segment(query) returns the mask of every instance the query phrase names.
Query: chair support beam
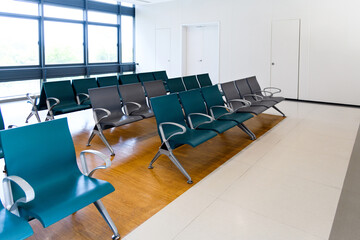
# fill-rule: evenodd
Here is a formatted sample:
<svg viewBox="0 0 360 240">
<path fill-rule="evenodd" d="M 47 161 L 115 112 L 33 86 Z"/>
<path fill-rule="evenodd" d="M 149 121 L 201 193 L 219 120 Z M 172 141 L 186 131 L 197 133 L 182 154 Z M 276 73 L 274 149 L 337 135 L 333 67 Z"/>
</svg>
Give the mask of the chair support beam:
<svg viewBox="0 0 360 240">
<path fill-rule="evenodd" d="M 94 204 L 98 210 L 109 226 L 113 232 L 115 234 L 112 237 L 113 240 L 119 240 L 121 238 L 115 225 L 107 211 L 105 207 L 101 201 L 102 200 L 98 200 L 94 202 Z"/>
</svg>

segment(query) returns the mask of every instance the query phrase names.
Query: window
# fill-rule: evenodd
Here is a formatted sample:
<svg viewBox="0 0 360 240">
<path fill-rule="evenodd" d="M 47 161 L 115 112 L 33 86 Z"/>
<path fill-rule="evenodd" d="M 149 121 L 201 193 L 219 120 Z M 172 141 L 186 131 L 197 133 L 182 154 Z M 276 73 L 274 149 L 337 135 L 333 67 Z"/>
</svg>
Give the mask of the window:
<svg viewBox="0 0 360 240">
<path fill-rule="evenodd" d="M 122 48 L 122 62 L 132 62 L 134 61 L 133 50 L 133 24 L 134 18 L 131 16 L 121 16 L 121 24 L 122 30 L 121 34 Z"/>
<path fill-rule="evenodd" d="M 133 8 L 134 5 L 131 3 L 121 2 L 121 6 L 129 7 Z"/>
<path fill-rule="evenodd" d="M 49 5 L 44 5 L 44 16 L 47 17 L 58 18 L 67 19 L 78 20 L 82 21 L 83 19 L 83 11 L 82 9 L 78 9 L 62 7 L 55 6 Z"/>
<path fill-rule="evenodd" d="M 112 62 L 118 62 L 117 45 L 117 36 L 118 32 L 116 27 L 109 27 L 93 25 L 89 25 L 88 29 L 89 59 L 89 63 Z"/>
<path fill-rule="evenodd" d="M 39 94 L 40 92 L 40 80 L 28 80 L 24 81 L 20 81 L 2 82 L 0 84 L 0 100 L 15 96 L 20 96 L 24 97 L 26 93 Z"/>
<path fill-rule="evenodd" d="M 13 13 L 20 14 L 33 15 L 37 16 L 38 14 L 38 4 L 36 3 L 27 2 L 23 1 L 7 0 L 0 0 L 0 12 Z"/>
<path fill-rule="evenodd" d="M 117 24 L 117 16 L 116 14 L 106 13 L 95 11 L 88 11 L 88 21 L 91 22 L 97 22 L 113 24 Z"/>
<path fill-rule="evenodd" d="M 83 24 L 67 23 L 63 22 L 45 21 L 44 25 L 45 39 L 45 64 L 67 64 L 82 63 L 84 62 L 83 45 Z"/>
<path fill-rule="evenodd" d="M 38 34 L 38 21 L 36 20 L 15 18 L 5 17 L 0 17 L 0 30 L 1 34 L 0 41 L 0 66 L 12 66 L 35 65 L 39 65 L 39 50 L 38 43 L 39 39 Z"/>
</svg>

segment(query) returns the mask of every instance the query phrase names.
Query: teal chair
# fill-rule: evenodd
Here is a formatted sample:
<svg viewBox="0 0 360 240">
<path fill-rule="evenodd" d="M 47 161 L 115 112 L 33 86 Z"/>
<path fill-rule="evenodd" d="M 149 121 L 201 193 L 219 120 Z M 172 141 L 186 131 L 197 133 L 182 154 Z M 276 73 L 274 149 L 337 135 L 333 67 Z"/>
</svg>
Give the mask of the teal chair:
<svg viewBox="0 0 360 240">
<path fill-rule="evenodd" d="M 197 75 L 197 78 L 201 88 L 204 87 L 211 86 L 213 85 L 208 73 L 204 74 Z"/>
<path fill-rule="evenodd" d="M 181 106 L 177 94 L 170 94 L 170 95 L 155 97 L 150 100 L 157 123 L 158 130 L 162 143 L 157 153 L 150 163 L 148 168 L 153 169 L 153 163 L 163 154 L 169 157 L 169 158 L 187 179 L 187 183 L 191 184 L 192 182 L 191 178 L 174 155 L 172 151 L 174 149 L 185 144 L 195 147 L 218 135 L 214 131 L 208 130 L 198 130 L 189 128 L 186 124 Z"/>
<path fill-rule="evenodd" d="M 167 84 L 168 88 L 170 93 L 176 93 L 184 91 L 186 91 L 184 84 L 181 77 L 177 77 L 179 78 L 174 78 L 168 79 Z"/>
<path fill-rule="evenodd" d="M 207 106 L 208 110 L 213 118 L 218 120 L 227 121 L 233 121 L 237 122 L 239 128 L 243 130 L 247 134 L 249 135 L 252 140 L 255 140 L 256 138 L 255 134 L 245 126 L 243 122 L 253 117 L 253 115 L 249 113 L 236 113 L 237 109 L 234 110 L 230 108 L 225 106 L 225 103 L 217 85 L 203 88 L 201 88 L 201 91 Z M 251 104 L 245 100 L 238 100 L 243 102 L 245 107 L 247 107 Z"/>
<path fill-rule="evenodd" d="M 97 78 L 98 84 L 99 87 L 116 86 L 118 86 L 119 85 L 117 76 L 107 76 L 105 77 L 99 77 Z"/>
<path fill-rule="evenodd" d="M 100 199 L 114 191 L 114 187 L 109 183 L 92 177 L 96 170 L 110 167 L 111 163 L 110 159 L 102 153 L 92 150 L 87 150 L 80 153 L 80 164 L 83 172 L 78 169 L 73 141 L 69 130 L 66 117 L 55 120 L 6 130 L 0 132 L 0 136 L 4 152 L 8 175 L 18 176 L 25 180 L 34 190 L 35 197 L 33 201 L 26 203 L 19 203 L 18 208 L 21 217 L 28 219 L 33 217 L 39 220 L 45 228 L 76 212 L 92 203 L 95 205 L 110 227 L 114 234 L 112 239 L 119 239 L 120 237 L 116 228 Z M 94 154 L 103 160 L 106 164 L 89 171 L 87 165 L 86 154 Z M 23 192 L 14 186 L 12 186 L 13 198 L 22 200 Z M 35 150 L 40 146 L 42 150 Z"/>
<path fill-rule="evenodd" d="M 40 93 L 40 95 L 38 96 L 33 95 L 29 93 L 26 94 L 26 98 L 28 99 L 27 103 L 30 103 L 32 106 L 31 112 L 30 113 L 26 119 L 25 123 L 28 123 L 29 119 L 33 116 L 35 116 L 38 122 L 41 122 L 40 117 L 38 111 L 47 109 L 46 100 L 46 94 L 44 88 L 44 86 L 42 85 Z"/>
<path fill-rule="evenodd" d="M 46 121 L 54 119 L 54 116 L 58 115 L 87 109 L 91 107 L 89 104 L 87 105 L 84 104 L 80 105 L 77 103 L 71 83 L 69 80 L 65 81 L 45 82 L 43 86 L 46 94 L 46 101 L 48 109 L 48 113 L 46 119 Z"/>
<path fill-rule="evenodd" d="M 158 72 L 153 72 L 153 73 L 155 80 L 162 80 L 164 84 L 166 91 L 168 92 L 169 90 L 167 86 L 168 77 L 166 71 L 156 71 Z"/>
<path fill-rule="evenodd" d="M 187 91 L 188 90 L 196 89 L 200 88 L 200 86 L 197 80 L 195 75 L 191 75 L 193 76 L 189 76 L 183 77 L 183 81 Z"/>
<path fill-rule="evenodd" d="M 122 85 L 129 84 L 138 83 L 139 81 L 137 75 L 138 74 L 124 74 L 126 75 L 121 75 L 119 76 L 120 82 Z"/>
<path fill-rule="evenodd" d="M 152 72 L 148 72 L 146 73 L 138 73 L 137 76 L 140 82 L 142 82 L 155 81 L 155 80 L 154 76 Z"/>
<path fill-rule="evenodd" d="M 33 234 L 33 231 L 29 223 L 24 219 L 17 216 L 6 209 L 0 201 L 0 239 L 9 240 L 20 240 L 25 239 L 29 237 Z M 14 177 L 8 177 L 6 179 L 11 179 Z M 32 199 L 27 199 L 30 200 Z"/>
<path fill-rule="evenodd" d="M 76 79 L 72 81 L 72 85 L 75 93 L 76 95 L 76 99 L 79 105 L 91 105 L 91 100 L 90 102 L 88 90 L 94 88 L 98 88 L 98 84 L 97 83 L 96 78 L 86 78 L 84 79 Z"/>
<path fill-rule="evenodd" d="M 179 93 L 179 97 L 189 124 L 192 129 L 197 129 L 212 130 L 218 133 L 222 133 L 236 126 L 238 124 L 234 121 L 223 121 L 214 119 L 213 117 L 208 115 L 207 109 L 203 98 L 199 89 L 195 89 L 188 91 Z"/>
</svg>

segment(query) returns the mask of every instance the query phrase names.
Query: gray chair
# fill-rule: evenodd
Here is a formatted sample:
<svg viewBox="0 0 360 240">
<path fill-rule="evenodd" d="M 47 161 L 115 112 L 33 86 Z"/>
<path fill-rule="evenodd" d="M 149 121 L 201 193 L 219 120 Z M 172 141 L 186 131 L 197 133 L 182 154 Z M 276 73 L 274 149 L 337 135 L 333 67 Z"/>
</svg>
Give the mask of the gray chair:
<svg viewBox="0 0 360 240">
<path fill-rule="evenodd" d="M 233 81 L 221 84 L 221 87 L 224 95 L 229 106 L 233 109 L 238 109 L 237 112 L 245 112 L 252 113 L 258 115 L 267 110 L 267 107 L 261 106 L 255 106 L 251 105 L 247 107 L 243 107 L 244 105 L 243 100 L 238 91 L 235 85 L 234 81 Z"/>
<path fill-rule="evenodd" d="M 144 82 L 143 85 L 148 98 L 148 103 L 151 108 L 150 99 L 153 97 L 162 96 L 167 94 L 164 84 L 165 83 L 161 80 L 158 80 L 154 81 Z"/>
<path fill-rule="evenodd" d="M 144 90 L 141 83 L 134 83 L 136 84 L 132 84 L 120 85 L 119 88 L 120 93 L 123 103 L 124 109 L 126 114 L 130 116 L 140 116 L 144 118 L 149 118 L 154 116 L 154 115 L 151 109 L 147 104 Z"/>
<path fill-rule="evenodd" d="M 138 121 L 144 119 L 140 116 L 128 116 L 124 113 L 123 108 L 117 86 L 109 86 L 111 87 L 106 87 L 94 89 L 89 89 L 89 94 L 92 105 L 95 124 L 94 128 L 89 138 L 87 146 L 90 146 L 91 141 L 95 135 L 98 135 L 111 152 L 111 155 L 115 155 L 114 151 L 106 139 L 103 133 L 103 130 L 124 125 L 130 123 Z"/>
<path fill-rule="evenodd" d="M 253 106 L 264 106 L 268 108 L 270 108 L 272 107 L 284 116 L 286 115 L 282 112 L 276 107 L 274 106 L 278 103 L 275 101 L 269 100 L 265 100 L 262 96 L 252 93 L 252 92 L 248 83 L 246 79 L 235 80 L 235 85 L 238 90 L 241 97 L 246 100 L 250 101 Z"/>
<path fill-rule="evenodd" d="M 270 100 L 274 101 L 278 103 L 285 100 L 285 98 L 284 97 L 280 97 L 274 96 L 276 94 L 281 92 L 281 89 L 273 87 L 267 87 L 263 89 L 262 90 L 256 78 L 256 76 L 252 76 L 252 77 L 247 78 L 247 82 L 252 92 L 253 93 L 262 96 L 264 100 Z"/>
</svg>

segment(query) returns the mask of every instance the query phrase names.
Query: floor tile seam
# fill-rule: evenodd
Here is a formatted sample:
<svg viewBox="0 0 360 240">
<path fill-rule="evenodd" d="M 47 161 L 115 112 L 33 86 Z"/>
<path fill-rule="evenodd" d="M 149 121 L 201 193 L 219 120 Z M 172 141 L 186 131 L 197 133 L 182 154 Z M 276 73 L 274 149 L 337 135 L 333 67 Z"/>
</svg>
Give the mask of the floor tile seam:
<svg viewBox="0 0 360 240">
<path fill-rule="evenodd" d="M 327 239 L 326 237 L 316 235 L 305 230 L 292 225 L 285 222 L 283 222 L 270 216 L 263 214 L 260 212 L 250 208 L 247 208 L 240 204 L 232 202 L 226 199 L 219 198 L 218 200 L 224 202 L 226 202 L 226 204 L 235 206 L 240 208 L 244 210 L 252 213 L 267 219 L 271 220 L 271 221 L 297 230 L 313 237 L 319 238 L 324 240 L 328 240 Z"/>
</svg>

